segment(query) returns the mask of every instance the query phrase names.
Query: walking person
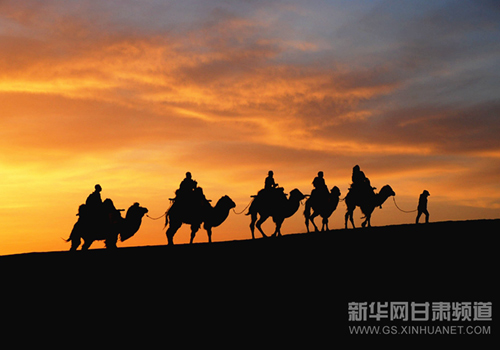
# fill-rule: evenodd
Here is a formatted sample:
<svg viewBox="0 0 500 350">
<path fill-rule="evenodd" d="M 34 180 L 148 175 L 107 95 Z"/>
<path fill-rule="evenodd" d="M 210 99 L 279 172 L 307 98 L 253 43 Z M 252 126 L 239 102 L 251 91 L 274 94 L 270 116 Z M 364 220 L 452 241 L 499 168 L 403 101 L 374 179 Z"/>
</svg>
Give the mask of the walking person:
<svg viewBox="0 0 500 350">
<path fill-rule="evenodd" d="M 425 189 L 421 195 L 420 194 L 418 206 L 417 208 L 418 212 L 416 219 L 416 221 L 417 225 L 422 214 L 425 214 L 425 223 L 429 223 L 429 213 L 427 209 L 427 205 L 428 201 L 427 197 L 431 194 L 426 190 Z"/>
</svg>

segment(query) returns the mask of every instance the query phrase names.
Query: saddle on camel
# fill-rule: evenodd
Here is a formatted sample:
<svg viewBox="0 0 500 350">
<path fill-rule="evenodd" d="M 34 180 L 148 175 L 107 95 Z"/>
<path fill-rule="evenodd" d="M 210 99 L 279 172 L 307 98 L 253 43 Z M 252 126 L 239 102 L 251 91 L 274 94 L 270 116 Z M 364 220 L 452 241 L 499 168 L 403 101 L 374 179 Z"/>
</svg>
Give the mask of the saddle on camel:
<svg viewBox="0 0 500 350">
<path fill-rule="evenodd" d="M 268 176 L 265 180 L 264 188 L 258 191 L 257 195 L 250 196 L 259 202 L 261 201 L 269 203 L 274 203 L 279 202 L 286 199 L 286 195 L 284 192 L 284 188 L 280 187 L 275 181 L 273 177 L 274 174 L 273 171 L 269 171 Z"/>
<path fill-rule="evenodd" d="M 311 193 L 309 200 L 310 204 L 318 205 L 323 204 L 329 202 L 330 198 L 330 192 L 325 182 L 324 175 L 323 171 L 319 171 L 317 176 L 314 179 L 312 183 L 314 188 Z"/>
<path fill-rule="evenodd" d="M 176 194 L 175 198 L 170 198 L 174 202 L 172 206 L 174 206 L 187 212 L 190 214 L 198 214 L 203 211 L 210 207 L 211 200 L 207 200 L 203 192 L 202 188 L 197 186 L 197 182 L 193 180 L 190 172 L 187 172 L 185 179 L 181 183 L 178 190 L 174 193 Z"/>
</svg>

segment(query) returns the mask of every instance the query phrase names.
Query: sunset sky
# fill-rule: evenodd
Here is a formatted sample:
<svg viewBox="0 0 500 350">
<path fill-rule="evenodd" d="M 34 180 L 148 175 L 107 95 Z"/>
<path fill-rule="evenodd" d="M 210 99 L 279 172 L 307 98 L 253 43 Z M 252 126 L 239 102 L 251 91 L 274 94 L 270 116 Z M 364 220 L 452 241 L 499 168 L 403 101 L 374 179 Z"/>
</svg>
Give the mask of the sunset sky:
<svg viewBox="0 0 500 350">
<path fill-rule="evenodd" d="M 269 170 L 274 170 L 275 180 L 289 192 L 295 187 L 309 194 L 317 172 L 323 170 L 328 187 L 338 186 L 345 197 L 353 168 L 357 163 L 378 189 L 390 183 L 401 209 L 415 210 L 420 192 L 428 189 L 431 221 L 500 218 L 500 6 L 497 1 L 403 1 L 334 0 L 330 1 L 200 1 L 187 0 L 3 1 L 0 5 L 0 255 L 37 251 L 68 250 L 69 244 L 60 239 L 69 237 L 79 207 L 99 182 L 103 198 L 111 198 L 117 207 L 126 209 L 136 201 L 148 208 L 152 217 L 163 215 L 185 174 L 189 170 L 212 202 L 227 194 L 237 203 L 236 211 L 242 211 L 261 187 Z M 165 245 L 164 221 L 144 218 L 142 227 L 134 237 L 118 246 Z M 248 216 L 231 213 L 226 223 L 214 230 L 214 241 L 251 238 Z M 415 214 L 401 213 L 390 200 L 372 215 L 373 226 L 414 222 Z M 283 234 L 305 232 L 303 207 L 283 224 Z M 344 202 L 331 217 L 330 228 L 343 228 Z M 189 227 L 183 227 L 175 237 L 176 244 L 189 241 Z M 198 232 L 196 243 L 208 240 L 205 231 Z M 274 228 L 270 219 L 263 227 L 270 234 Z M 354 218 L 359 226 L 361 213 L 357 208 Z M 103 248 L 103 242 L 95 242 L 91 248 Z"/>
</svg>

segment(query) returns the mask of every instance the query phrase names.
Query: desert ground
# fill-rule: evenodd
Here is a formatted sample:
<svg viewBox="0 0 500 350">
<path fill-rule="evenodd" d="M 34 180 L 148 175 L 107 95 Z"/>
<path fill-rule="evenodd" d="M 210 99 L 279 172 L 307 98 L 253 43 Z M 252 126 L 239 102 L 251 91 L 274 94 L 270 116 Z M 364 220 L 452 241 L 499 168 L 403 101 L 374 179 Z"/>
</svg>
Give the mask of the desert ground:
<svg viewBox="0 0 500 350">
<path fill-rule="evenodd" d="M 500 220 L 474 220 L 352 229 L 312 233 L 290 234 L 275 238 L 263 238 L 252 240 L 125 248 L 108 251 L 103 249 L 69 252 L 28 253 L 0 257 L 4 300 L 23 300 L 16 305 L 26 314 L 42 307 L 43 312 L 60 311 L 67 317 L 78 314 L 94 318 L 94 322 L 105 322 L 92 316 L 98 313 L 123 319 L 136 314 L 125 328 L 141 322 L 170 322 L 200 329 L 209 328 L 243 335 L 281 332 L 289 340 L 304 334 L 320 334 L 323 341 L 333 340 L 335 335 L 345 335 L 347 322 L 347 303 L 351 301 L 492 301 L 494 306 L 499 294 L 497 280 L 499 261 L 497 238 L 500 231 Z"/>
</svg>

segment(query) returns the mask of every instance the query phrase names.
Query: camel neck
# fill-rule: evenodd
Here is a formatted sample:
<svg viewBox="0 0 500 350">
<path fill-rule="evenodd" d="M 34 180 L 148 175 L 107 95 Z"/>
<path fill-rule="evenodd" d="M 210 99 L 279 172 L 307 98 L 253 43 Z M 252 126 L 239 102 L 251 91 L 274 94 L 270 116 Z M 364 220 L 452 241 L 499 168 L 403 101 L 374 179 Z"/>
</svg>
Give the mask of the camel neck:
<svg viewBox="0 0 500 350">
<path fill-rule="evenodd" d="M 379 206 L 381 205 L 387 200 L 388 196 L 384 194 L 378 193 L 375 197 L 375 206 Z"/>
<path fill-rule="evenodd" d="M 223 222 L 225 221 L 229 214 L 230 209 L 226 208 L 224 208 L 220 205 L 216 205 L 213 209 L 213 215 L 211 215 L 212 220 L 212 224 L 215 228 L 215 226 L 219 226 Z"/>
<path fill-rule="evenodd" d="M 293 198 L 287 200 L 287 203 L 284 214 L 285 214 L 285 218 L 286 218 L 290 217 L 296 213 L 300 205 L 300 201 L 295 199 L 291 199 Z"/>
</svg>

